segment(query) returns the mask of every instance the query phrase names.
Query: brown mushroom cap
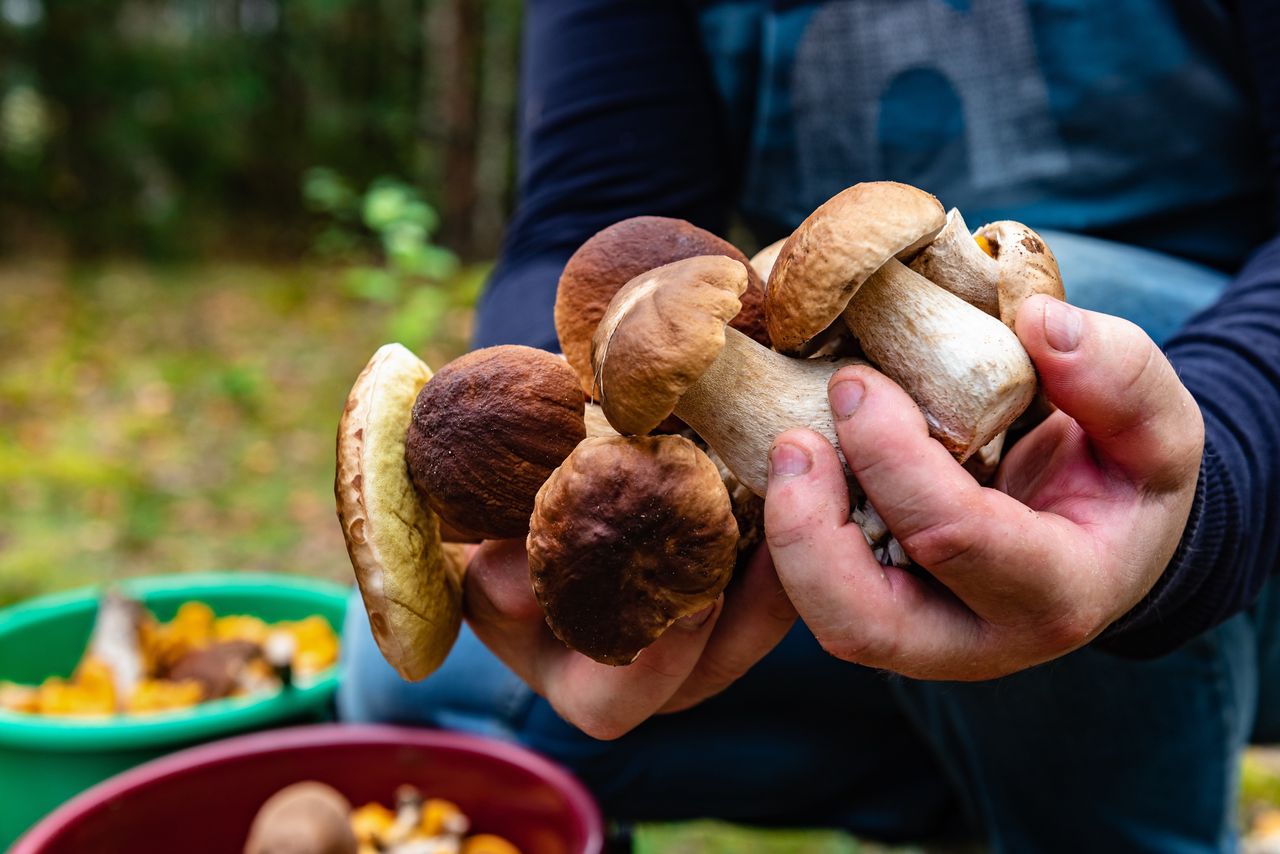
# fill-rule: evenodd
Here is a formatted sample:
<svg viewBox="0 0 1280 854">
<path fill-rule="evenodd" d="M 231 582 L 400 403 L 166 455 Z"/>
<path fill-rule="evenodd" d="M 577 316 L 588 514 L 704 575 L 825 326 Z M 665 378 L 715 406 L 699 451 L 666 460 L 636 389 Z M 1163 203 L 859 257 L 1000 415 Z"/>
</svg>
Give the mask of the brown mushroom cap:
<svg viewBox="0 0 1280 854">
<path fill-rule="evenodd" d="M 527 542 L 532 585 L 554 634 L 570 647 L 602 663 L 627 665 L 676 620 L 710 606 L 725 588 L 734 567 L 738 534 L 727 491 L 714 464 L 688 440 L 677 436 L 590 438 L 581 443 L 539 492 Z"/>
<path fill-rule="evenodd" d="M 330 786 L 317 782 L 308 781 L 291 785 L 279 791 L 265 802 L 254 819 L 243 854 L 357 854 L 357 841 L 350 825 L 351 805 L 344 796 Z"/>
<path fill-rule="evenodd" d="M 504 345 L 471 352 L 445 365 L 422 389 L 414 403 L 405 456 L 413 483 L 432 510 L 451 526 L 491 539 L 525 536 L 536 493 L 549 475 L 585 436 L 583 397 L 574 373 L 562 358 L 544 351 L 516 345 Z"/>
<path fill-rule="evenodd" d="M 421 679 L 438 667 L 455 641 L 461 622 L 463 560 L 459 548 L 441 544 L 437 517 L 419 499 L 410 480 L 405 460 L 405 444 L 414 399 L 431 376 L 430 369 L 402 345 L 390 344 L 378 349 L 351 389 L 338 431 L 335 488 L 338 514 L 355 574 L 378 646 L 389 663 L 406 679 Z"/>
<path fill-rule="evenodd" d="M 766 346 L 769 340 L 764 321 L 762 281 L 750 267 L 747 257 L 730 243 L 683 220 L 644 215 L 624 220 L 604 229 L 585 242 L 568 261 L 560 278 L 555 305 L 555 324 L 562 351 L 578 377 L 584 393 L 592 394 L 591 339 L 614 294 L 636 276 L 669 263 L 696 256 L 723 255 L 738 261 L 748 268 L 748 286 L 741 299 L 741 308 L 732 322 L 734 327 Z"/>
<path fill-rule="evenodd" d="M 839 316 L 866 278 L 895 256 L 907 257 L 930 240 L 943 228 L 947 216 L 937 198 L 922 190 L 895 182 L 866 182 L 847 188 L 816 209 L 785 242 L 773 266 L 766 289 L 765 314 L 774 347 L 782 352 L 796 352 L 831 325 Z"/>
<path fill-rule="evenodd" d="M 745 266 L 726 256 L 702 256 L 678 261 L 638 275 L 616 294 L 594 335 L 591 357 L 596 383 L 595 393 L 610 423 L 622 434 L 643 434 L 652 430 L 670 414 L 687 388 L 701 376 L 724 348 L 725 326 L 738 312 L 739 298 L 748 284 Z"/>
<path fill-rule="evenodd" d="M 1029 227 L 1016 221 L 999 221 L 985 225 L 976 232 L 975 237 L 982 238 L 987 244 L 999 270 L 999 318 L 1012 329 L 1018 312 L 1024 300 L 1035 294 L 1045 294 L 1065 301 L 1065 293 L 1059 267 L 1054 255 L 1043 239 Z"/>
</svg>

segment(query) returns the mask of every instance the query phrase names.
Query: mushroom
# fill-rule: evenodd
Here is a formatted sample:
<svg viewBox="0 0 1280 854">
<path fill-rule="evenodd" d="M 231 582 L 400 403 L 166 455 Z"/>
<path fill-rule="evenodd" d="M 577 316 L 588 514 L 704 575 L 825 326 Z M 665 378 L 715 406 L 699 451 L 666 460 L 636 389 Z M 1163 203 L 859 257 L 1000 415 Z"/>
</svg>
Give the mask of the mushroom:
<svg viewBox="0 0 1280 854">
<path fill-rule="evenodd" d="M 537 489 L 586 435 L 583 397 L 575 374 L 564 360 L 546 351 L 508 344 L 474 351 L 448 363 L 424 385 L 414 405 L 406 443 L 406 457 L 411 479 L 429 508 L 453 528 L 488 540 L 525 536 Z"/>
<path fill-rule="evenodd" d="M 941 232 L 909 262 L 910 268 L 935 284 L 947 290 L 990 315 L 999 317 L 999 271 L 995 261 L 969 231 L 959 211 L 953 207 L 947 214 L 945 224 Z"/>
<path fill-rule="evenodd" d="M 819 207 L 789 238 L 776 261 L 767 289 L 766 314 L 774 341 L 781 347 L 798 349 L 842 315 L 871 362 L 905 389 L 920 407 L 933 435 L 962 462 L 1006 428 L 1029 405 L 1036 388 L 1034 368 L 1016 336 L 1002 323 L 903 265 L 897 258 L 913 256 L 939 233 L 947 219 L 936 199 L 922 190 L 890 182 L 876 182 L 850 187 Z"/>
<path fill-rule="evenodd" d="M 738 296 L 747 286 L 743 265 L 723 256 L 707 256 L 678 261 L 637 276 L 616 294 L 596 332 L 592 353 L 598 397 L 611 424 L 623 434 L 645 434 L 673 412 L 714 449 L 726 466 L 749 490 L 763 497 L 768 487 L 768 450 L 775 436 L 792 427 L 807 427 L 821 433 L 838 448 L 826 391 L 828 379 L 840 367 L 858 360 L 794 359 L 767 349 L 726 324 L 738 311 Z"/>
<path fill-rule="evenodd" d="M 339 519 L 376 642 L 384 656 L 406 680 L 422 679 L 442 663 L 460 628 L 464 563 L 460 547 L 441 543 L 438 517 L 417 498 L 405 459 L 405 446 L 414 400 L 431 376 L 430 369 L 400 344 L 388 344 L 377 351 L 352 387 L 338 430 L 335 492 Z"/>
<path fill-rule="evenodd" d="M 262 656 L 262 649 L 258 644 L 247 640 L 228 640 L 214 643 L 206 647 L 193 650 L 180 659 L 168 672 L 168 678 L 175 681 L 194 681 L 200 685 L 203 699 L 208 700 L 227 697 L 241 687 L 243 678 L 250 663 Z"/>
<path fill-rule="evenodd" d="M 1025 300 L 1035 294 L 1045 294 L 1060 300 L 1065 300 L 1065 292 L 1059 268 L 1055 256 L 1041 237 L 1026 225 L 1012 221 L 999 221 L 982 226 L 976 234 L 976 238 L 988 247 L 998 269 L 999 318 L 1012 329 L 1019 309 Z"/>
<path fill-rule="evenodd" d="M 1040 293 L 1065 300 L 1064 287 L 1055 257 L 1042 238 L 1028 226 L 1014 221 L 1002 221 L 986 224 L 971 236 L 959 211 L 953 208 L 948 215 L 942 232 L 909 263 L 910 268 L 990 315 L 999 317 L 1011 329 L 1020 306 L 1029 296 Z"/>
<path fill-rule="evenodd" d="M 332 787 L 316 782 L 308 781 L 291 785 L 279 791 L 265 802 L 254 818 L 244 850 L 245 854 L 357 854 L 357 842 L 350 824 L 351 804 Z"/>
<path fill-rule="evenodd" d="M 146 664 L 142 648 L 141 631 L 151 617 L 141 602 L 127 597 L 115 589 L 109 589 L 100 599 L 87 651 L 88 656 L 100 660 L 108 669 L 117 707 L 122 707 L 146 676 Z"/>
<path fill-rule="evenodd" d="M 750 265 L 757 274 L 763 281 L 767 281 L 778 256 L 786 242 L 786 238 L 782 238 L 761 249 L 750 260 Z"/>
<path fill-rule="evenodd" d="M 678 436 L 590 438 L 582 441 L 539 490 L 526 544 L 533 589 L 554 634 L 570 647 L 602 663 L 625 666 L 678 619 L 711 606 L 727 584 L 734 565 L 738 532 L 728 495 L 714 464 L 688 440 Z M 724 258 L 744 276 L 740 263 Z"/>
<path fill-rule="evenodd" d="M 620 288 L 637 275 L 670 262 L 703 255 L 729 256 L 750 270 L 749 260 L 730 243 L 683 220 L 651 216 L 642 216 L 623 220 L 604 229 L 586 241 L 569 259 L 559 280 L 554 312 L 556 330 L 564 356 L 579 378 L 584 394 L 592 394 L 591 338 L 611 299 Z M 760 278 L 751 269 L 748 289 L 742 298 L 742 308 L 732 324 L 744 333 L 767 346 L 769 342 L 763 316 L 763 292 Z"/>
</svg>

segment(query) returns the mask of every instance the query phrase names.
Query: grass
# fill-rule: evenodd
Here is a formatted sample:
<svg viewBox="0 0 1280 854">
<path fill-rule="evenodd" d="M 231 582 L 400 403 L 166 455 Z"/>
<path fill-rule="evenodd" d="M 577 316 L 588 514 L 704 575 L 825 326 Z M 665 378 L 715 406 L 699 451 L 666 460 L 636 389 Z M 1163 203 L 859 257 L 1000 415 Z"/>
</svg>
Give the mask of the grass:
<svg viewBox="0 0 1280 854">
<path fill-rule="evenodd" d="M 332 504 L 334 431 L 350 385 L 372 352 L 385 341 L 400 340 L 436 367 L 466 349 L 471 323 L 468 302 L 485 270 L 472 269 L 431 292 L 420 288 L 376 296 L 340 270 L 315 267 L 211 266 L 166 268 L 122 263 L 88 266 L 25 263 L 0 266 L 0 604 L 68 587 L 140 575 L 235 569 L 299 573 L 346 581 L 351 574 Z M 835 832 L 749 830 L 713 822 L 640 826 L 635 839 L 638 854 L 781 854 L 866 854 L 889 851 Z M 1280 801 L 1280 763 L 1270 754 L 1245 766 L 1242 818 L 1248 824 Z"/>
<path fill-rule="evenodd" d="M 139 575 L 229 568 L 294 572 L 345 580 L 351 576 L 332 506 L 333 435 L 350 384 L 371 353 L 393 333 L 436 367 L 466 349 L 470 310 L 450 310 L 439 319 L 437 335 L 406 341 L 401 303 L 349 297 L 340 270 L 232 266 L 164 268 L 111 264 L 89 267 L 21 265 L 0 269 L 0 603 L 87 583 Z"/>
</svg>

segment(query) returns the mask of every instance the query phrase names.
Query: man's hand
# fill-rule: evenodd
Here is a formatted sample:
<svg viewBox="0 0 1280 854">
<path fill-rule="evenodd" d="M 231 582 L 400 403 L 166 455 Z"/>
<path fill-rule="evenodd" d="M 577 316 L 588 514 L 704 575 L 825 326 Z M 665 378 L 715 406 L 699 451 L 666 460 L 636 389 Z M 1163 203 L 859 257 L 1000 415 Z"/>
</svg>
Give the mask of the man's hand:
<svg viewBox="0 0 1280 854">
<path fill-rule="evenodd" d="M 877 564 L 857 526 L 850 523 L 845 475 L 833 447 L 814 432 L 790 430 L 773 443 L 765 528 L 779 578 L 806 623 L 827 650 L 839 658 L 920 678 L 973 680 L 998 677 L 1051 659 L 1084 645 L 1137 603 L 1153 586 L 1175 551 L 1190 512 L 1203 448 L 1203 425 L 1198 407 L 1156 345 L 1136 325 L 1041 297 L 1028 300 L 1017 315 L 1017 334 L 1036 364 L 1042 387 L 1059 410 L 1013 447 L 997 473 L 994 488 L 983 488 L 929 435 L 922 414 L 898 386 L 869 368 L 844 368 L 832 378 L 829 392 L 842 452 L 868 497 L 906 551 L 932 578 Z"/>
<path fill-rule="evenodd" d="M 718 601 L 704 612 L 680 620 L 628 666 L 618 667 L 601 664 L 565 647 L 551 632 L 531 589 L 527 558 L 522 540 L 485 542 L 473 554 L 466 577 L 464 605 L 468 621 L 478 637 L 535 691 L 546 698 L 561 717 L 595 738 L 607 739 L 619 737 L 656 713 L 675 711 L 694 705 L 727 687 L 775 646 L 792 626 L 797 614 L 780 586 L 767 550 L 760 548 Z"/>
</svg>

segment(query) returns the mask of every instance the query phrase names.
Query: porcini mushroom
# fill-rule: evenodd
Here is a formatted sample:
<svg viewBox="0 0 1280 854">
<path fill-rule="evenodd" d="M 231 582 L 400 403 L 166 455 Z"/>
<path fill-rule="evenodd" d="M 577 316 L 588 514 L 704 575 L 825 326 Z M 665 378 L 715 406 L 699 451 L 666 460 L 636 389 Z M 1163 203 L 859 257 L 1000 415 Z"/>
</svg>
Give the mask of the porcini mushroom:
<svg viewBox="0 0 1280 854">
<path fill-rule="evenodd" d="M 591 338 L 611 299 L 620 288 L 637 275 L 668 263 L 696 256 L 723 255 L 738 261 L 750 271 L 747 257 L 728 242 L 683 220 L 652 216 L 641 216 L 620 221 L 602 230 L 586 241 L 567 262 L 558 284 L 554 314 L 556 330 L 564 356 L 579 378 L 584 393 L 590 396 L 592 389 L 592 370 L 590 360 Z M 740 312 L 732 321 L 736 328 L 767 346 L 769 342 L 763 315 L 763 292 L 761 279 L 751 269 L 748 288 L 742 296 Z"/>
<path fill-rule="evenodd" d="M 243 854 L 357 854 L 357 841 L 350 824 L 351 804 L 338 791 L 322 783 L 309 781 L 291 785 L 279 791 L 266 801 L 254 818 Z"/>
<path fill-rule="evenodd" d="M 953 208 L 948 212 L 943 230 L 908 263 L 910 268 L 935 284 L 947 290 L 990 315 L 999 317 L 999 271 L 995 261 L 981 246 L 970 232 L 959 211 Z"/>
<path fill-rule="evenodd" d="M 405 446 L 413 405 L 420 389 L 431 378 L 431 369 L 401 345 L 390 344 L 378 349 L 351 389 L 338 431 L 335 488 L 338 515 L 375 640 L 385 658 L 405 679 L 422 679 L 441 664 L 456 638 L 461 622 L 463 561 L 460 548 L 441 543 L 438 517 L 418 499 L 405 462 Z"/>
<path fill-rule="evenodd" d="M 452 528 L 490 540 L 525 536 L 535 496 L 544 481 L 586 435 L 583 397 L 575 374 L 563 359 L 548 352 L 514 344 L 476 350 L 448 363 L 425 384 L 414 403 L 407 439 L 406 457 L 411 478 L 426 504 Z"/>
<path fill-rule="evenodd" d="M 778 256 L 786 242 L 786 238 L 782 238 L 759 250 L 750 260 L 750 265 L 762 281 L 767 281 Z"/>
<path fill-rule="evenodd" d="M 766 493 L 768 449 L 775 436 L 792 427 L 808 427 L 824 435 L 838 448 L 826 393 L 827 380 L 841 366 L 858 360 L 793 359 L 763 347 L 725 324 L 737 313 L 738 296 L 747 285 L 743 265 L 723 256 L 707 256 L 674 262 L 636 277 L 617 293 L 596 332 L 592 355 L 596 379 L 596 393 L 611 424 L 623 434 L 646 434 L 673 412 L 706 441 L 745 486 L 761 497 Z"/>
<path fill-rule="evenodd" d="M 780 347 L 798 349 L 842 315 L 871 362 L 905 389 L 920 407 L 934 437 L 962 462 L 1001 432 L 1026 408 L 1035 393 L 1035 373 L 1027 354 L 1011 331 L 997 320 L 903 265 L 897 257 L 909 257 L 932 241 L 947 221 L 939 202 L 924 191 L 889 181 L 851 186 L 819 207 L 790 237 L 780 253 L 767 286 L 766 311 L 771 334 Z"/>
<path fill-rule="evenodd" d="M 987 245 L 999 271 L 998 280 L 999 318 L 1012 329 L 1019 309 L 1025 300 L 1035 294 L 1044 294 L 1065 301 L 1065 291 L 1056 258 L 1043 239 L 1034 231 L 1022 223 L 1011 221 L 999 221 L 985 225 L 977 231 L 975 237 Z"/>
<path fill-rule="evenodd" d="M 533 589 L 554 634 L 570 647 L 598 661 L 614 665 L 627 665 L 676 620 L 711 606 L 727 584 L 735 562 L 738 528 L 731 512 L 729 496 L 713 463 L 688 440 L 679 436 L 591 438 L 584 440 L 541 487 L 526 542 Z"/>
<path fill-rule="evenodd" d="M 1044 294 L 1065 300 L 1065 292 L 1056 259 L 1044 240 L 1030 227 L 1016 221 L 1001 221 L 987 224 L 971 235 L 958 210 L 948 211 L 946 225 L 936 238 L 919 252 L 909 263 L 911 269 L 990 315 L 999 317 L 1011 329 L 1022 303 L 1032 294 Z"/>
</svg>

